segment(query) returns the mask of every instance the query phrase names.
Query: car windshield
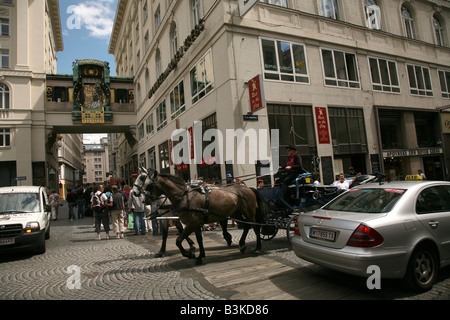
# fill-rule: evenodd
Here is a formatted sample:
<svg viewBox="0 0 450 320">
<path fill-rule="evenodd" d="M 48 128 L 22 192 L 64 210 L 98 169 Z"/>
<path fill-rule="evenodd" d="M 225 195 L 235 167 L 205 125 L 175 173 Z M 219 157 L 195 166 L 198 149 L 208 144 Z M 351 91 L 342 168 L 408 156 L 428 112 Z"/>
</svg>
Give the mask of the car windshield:
<svg viewBox="0 0 450 320">
<path fill-rule="evenodd" d="M 353 189 L 348 191 L 340 197 L 326 205 L 323 209 L 327 210 L 352 212 L 369 213 L 382 213 L 389 212 L 404 193 L 405 189 L 374 188 L 372 189 Z"/>
<path fill-rule="evenodd" d="M 15 213 L 25 213 L 38 212 L 40 209 L 39 193 L 0 193 L 0 215 Z"/>
</svg>

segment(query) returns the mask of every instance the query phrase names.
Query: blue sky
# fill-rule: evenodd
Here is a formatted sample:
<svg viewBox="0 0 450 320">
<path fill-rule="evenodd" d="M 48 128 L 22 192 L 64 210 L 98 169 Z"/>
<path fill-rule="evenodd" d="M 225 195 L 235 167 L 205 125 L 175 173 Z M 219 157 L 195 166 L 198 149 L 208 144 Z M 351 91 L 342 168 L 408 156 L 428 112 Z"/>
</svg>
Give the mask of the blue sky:
<svg viewBox="0 0 450 320">
<path fill-rule="evenodd" d="M 114 56 L 108 53 L 109 42 L 115 16 L 118 0 L 59 0 L 62 31 L 63 35 L 64 51 L 58 52 L 57 56 L 58 60 L 57 69 L 57 74 L 72 74 L 72 63 L 77 59 L 96 59 L 102 61 L 107 61 L 110 63 L 111 75 L 115 76 L 115 69 Z"/>
</svg>

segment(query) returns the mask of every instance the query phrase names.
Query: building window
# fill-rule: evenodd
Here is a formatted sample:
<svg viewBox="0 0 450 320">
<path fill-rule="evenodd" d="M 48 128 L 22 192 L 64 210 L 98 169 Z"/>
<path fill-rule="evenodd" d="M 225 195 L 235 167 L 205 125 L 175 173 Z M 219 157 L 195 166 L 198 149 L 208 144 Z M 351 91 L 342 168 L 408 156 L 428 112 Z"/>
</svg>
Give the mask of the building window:
<svg viewBox="0 0 450 320">
<path fill-rule="evenodd" d="M 332 143 L 335 148 L 335 154 L 344 153 L 362 153 L 367 145 L 367 143 L 364 120 L 364 114 L 362 109 L 350 108 L 329 107 L 330 130 L 332 137 Z"/>
<path fill-rule="evenodd" d="M 172 58 L 174 58 L 178 50 L 178 34 L 176 24 L 174 21 L 171 26 L 170 34 L 171 52 Z"/>
<path fill-rule="evenodd" d="M 190 73 L 191 87 L 192 103 L 194 103 L 201 99 L 214 88 L 213 79 L 213 75 L 212 60 L 211 51 L 208 51 L 200 60 L 191 70 Z"/>
<path fill-rule="evenodd" d="M 264 0 L 264 4 L 265 3 L 271 4 L 283 7 L 286 7 L 287 9 L 288 5 L 287 0 Z"/>
<path fill-rule="evenodd" d="M 170 172 L 170 163 L 169 146 L 169 142 L 167 141 L 159 145 L 158 149 L 159 153 L 159 160 L 160 172 L 164 174 L 169 174 Z"/>
<path fill-rule="evenodd" d="M 375 0 L 364 0 L 365 13 L 367 26 L 370 30 L 371 29 L 381 30 L 381 12 L 380 8 Z"/>
<path fill-rule="evenodd" d="M 148 17 L 148 5 L 146 0 L 143 7 L 142 15 L 143 13 L 143 22 L 145 23 Z"/>
<path fill-rule="evenodd" d="M 161 24 L 161 18 L 160 7 L 158 7 L 155 12 L 154 17 L 155 29 L 155 33 L 156 31 L 159 27 Z"/>
<path fill-rule="evenodd" d="M 6 84 L 0 83 L 0 109 L 9 109 L 10 107 L 10 93 L 9 88 Z"/>
<path fill-rule="evenodd" d="M 334 19 L 338 20 L 339 18 L 339 12 L 338 7 L 337 0 L 319 0 L 320 5 L 321 15 L 325 17 Z"/>
<path fill-rule="evenodd" d="M 359 80 L 357 64 L 356 59 L 356 55 L 352 53 L 343 52 L 334 50 L 322 49 L 321 51 L 323 63 L 325 82 L 326 85 L 342 87 L 355 88 L 360 88 L 360 84 Z"/>
<path fill-rule="evenodd" d="M 448 71 L 438 70 L 439 77 L 441 89 L 441 93 L 443 98 L 450 98 L 450 72 Z"/>
<path fill-rule="evenodd" d="M 159 131 L 164 127 L 167 125 L 166 103 L 164 99 L 159 105 L 156 110 L 157 124 L 157 131 Z"/>
<path fill-rule="evenodd" d="M 160 50 L 158 49 L 157 48 L 155 57 L 156 73 L 156 78 L 159 78 L 162 73 L 162 64 Z"/>
<path fill-rule="evenodd" d="M 282 41 L 267 39 L 261 39 L 261 44 L 263 59 L 264 77 L 268 80 L 276 80 L 297 82 L 304 83 L 309 83 L 309 79 L 307 67 L 305 48 L 303 45 Z"/>
<path fill-rule="evenodd" d="M 431 83 L 430 73 L 429 68 L 419 66 L 415 65 L 411 65 L 407 64 L 407 68 L 409 81 L 410 85 L 410 93 L 413 95 L 429 96 L 433 96 L 433 93 Z"/>
<path fill-rule="evenodd" d="M 9 68 L 9 50 L 0 50 L 1 66 L 1 68 L 5 69 Z"/>
<path fill-rule="evenodd" d="M 373 58 L 369 58 L 369 63 L 372 81 L 372 86 L 374 91 L 392 92 L 399 93 L 400 89 L 396 65 L 395 61 L 390 61 L 383 59 Z"/>
<path fill-rule="evenodd" d="M 1 36 L 9 36 L 9 20 L 7 19 L 0 19 L 1 31 Z"/>
<path fill-rule="evenodd" d="M 303 146 L 305 155 L 309 153 L 309 147 L 313 147 L 316 145 L 315 138 L 314 124 L 311 105 L 310 106 L 275 104 L 268 104 L 268 110 L 269 125 L 270 129 L 279 129 L 279 141 L 280 147 L 290 145 Z"/>
<path fill-rule="evenodd" d="M 411 39 L 415 39 L 415 35 L 414 20 L 412 15 L 409 9 L 404 6 L 401 7 L 401 12 L 402 18 L 405 34 L 406 37 Z"/>
<path fill-rule="evenodd" d="M 141 123 L 138 127 L 138 141 L 142 140 L 144 137 L 144 123 Z"/>
<path fill-rule="evenodd" d="M 193 22 L 194 26 L 198 25 L 203 16 L 202 17 L 201 0 L 191 0 L 192 2 L 192 12 Z"/>
<path fill-rule="evenodd" d="M 185 107 L 184 88 L 184 83 L 182 80 L 170 93 L 171 116 L 172 121 L 173 120 L 185 111 Z"/>
<path fill-rule="evenodd" d="M 11 146 L 10 129 L 4 129 L 0 128 L 0 147 L 9 147 Z"/>
<path fill-rule="evenodd" d="M 155 133 L 154 132 L 154 126 L 153 117 L 153 113 L 151 113 L 146 120 L 146 133 L 147 135 Z"/>
<path fill-rule="evenodd" d="M 436 44 L 440 46 L 445 46 L 444 35 L 444 29 L 439 19 L 435 16 L 433 16 L 432 20 L 435 34 L 436 40 Z"/>
</svg>

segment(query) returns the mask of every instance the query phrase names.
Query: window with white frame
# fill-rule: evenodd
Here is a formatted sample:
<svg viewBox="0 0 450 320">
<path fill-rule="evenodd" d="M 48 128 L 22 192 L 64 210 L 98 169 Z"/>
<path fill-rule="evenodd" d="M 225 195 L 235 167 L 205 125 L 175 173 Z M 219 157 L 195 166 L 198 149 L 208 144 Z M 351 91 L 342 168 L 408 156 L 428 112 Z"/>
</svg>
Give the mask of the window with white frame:
<svg viewBox="0 0 450 320">
<path fill-rule="evenodd" d="M 372 84 L 372 88 L 376 91 L 391 92 L 400 93 L 400 88 L 397 71 L 396 62 L 378 58 L 369 57 L 369 65 L 371 74 Z"/>
<path fill-rule="evenodd" d="M 325 82 L 325 85 L 352 88 L 360 88 L 360 82 L 359 78 L 356 58 L 356 54 L 336 50 L 326 49 L 321 49 Z"/>
<path fill-rule="evenodd" d="M 305 47 L 300 44 L 284 41 L 261 38 L 261 43 L 263 62 L 264 76 L 266 80 L 276 80 L 296 82 L 305 83 L 309 83 L 309 79 L 307 67 Z"/>
<path fill-rule="evenodd" d="M 403 24 L 405 35 L 407 37 L 411 39 L 415 39 L 415 33 L 414 20 L 412 15 L 410 11 L 407 7 L 403 6 L 401 8 L 401 13 Z"/>
<path fill-rule="evenodd" d="M 10 92 L 9 88 L 6 84 L 2 83 L 0 83 L 0 109 L 9 109 L 10 107 Z"/>
<path fill-rule="evenodd" d="M 171 116 L 172 121 L 173 120 L 185 111 L 185 105 L 184 88 L 184 84 L 183 80 L 175 86 L 175 87 L 170 93 Z"/>
<path fill-rule="evenodd" d="M 156 109 L 157 125 L 157 131 L 159 131 L 167 125 L 167 117 L 166 106 L 166 102 L 164 99 L 158 106 Z"/>
<path fill-rule="evenodd" d="M 444 35 L 444 29 L 441 22 L 439 18 L 435 16 L 433 16 L 432 19 L 435 36 L 436 40 L 436 44 L 440 46 L 445 46 Z"/>
<path fill-rule="evenodd" d="M 364 4 L 366 21 L 367 27 L 370 29 L 374 29 L 381 30 L 381 11 L 377 1 L 373 0 L 364 0 Z"/>
<path fill-rule="evenodd" d="M 204 17 L 202 15 L 201 0 L 191 0 L 192 8 L 192 12 L 193 22 L 194 26 L 199 24 L 200 20 Z"/>
<path fill-rule="evenodd" d="M 407 69 L 410 86 L 410 92 L 412 95 L 429 96 L 433 96 L 433 92 L 432 90 L 430 72 L 429 68 L 415 65 L 407 64 Z"/>
<path fill-rule="evenodd" d="M 438 70 L 439 78 L 440 82 L 441 92 L 443 98 L 450 98 L 450 71 L 448 71 Z"/>
<path fill-rule="evenodd" d="M 214 88 L 213 76 L 212 57 L 211 51 L 208 51 L 197 63 L 191 70 L 190 73 L 191 89 L 192 103 L 194 103 L 201 99 Z"/>
<path fill-rule="evenodd" d="M 275 5 L 285 7 L 287 8 L 288 6 L 288 1 L 286 0 L 264 0 L 264 3 L 272 4 Z"/>
<path fill-rule="evenodd" d="M 325 17 L 334 19 L 338 20 L 339 19 L 339 15 L 338 0 L 319 0 L 321 15 Z"/>
<path fill-rule="evenodd" d="M 10 133 L 10 129 L 0 128 L 0 147 L 7 147 L 11 146 L 11 140 Z"/>
</svg>

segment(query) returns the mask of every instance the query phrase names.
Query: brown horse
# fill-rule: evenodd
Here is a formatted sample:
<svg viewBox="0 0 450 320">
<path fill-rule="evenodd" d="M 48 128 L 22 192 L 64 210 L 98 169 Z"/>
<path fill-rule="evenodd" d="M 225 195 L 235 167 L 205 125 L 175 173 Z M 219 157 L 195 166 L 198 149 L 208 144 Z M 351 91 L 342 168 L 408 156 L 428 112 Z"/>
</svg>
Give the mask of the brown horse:
<svg viewBox="0 0 450 320">
<path fill-rule="evenodd" d="M 185 229 L 176 240 L 176 244 L 183 256 L 193 259 L 195 256 L 194 252 L 184 250 L 181 242 L 193 232 L 195 232 L 200 252 L 195 264 L 201 264 L 205 257 L 201 227 L 204 224 L 222 221 L 227 218 L 245 221 L 243 233 L 239 242 L 241 253 L 244 253 L 246 249 L 245 242 L 246 237 L 251 226 L 255 232 L 257 239 L 256 251 L 261 251 L 260 225 L 264 223 L 265 218 L 269 212 L 269 208 L 257 190 L 249 187 L 238 184 L 234 184 L 223 188 L 212 185 L 206 185 L 201 188 L 188 188 L 184 181 L 174 176 L 170 175 L 160 174 L 157 171 L 141 169 L 140 184 L 145 180 L 142 186 L 147 192 L 152 201 L 157 198 L 162 194 L 166 195 L 172 203 L 173 207 L 172 212 L 180 217 L 181 222 L 185 225 Z"/>
</svg>

